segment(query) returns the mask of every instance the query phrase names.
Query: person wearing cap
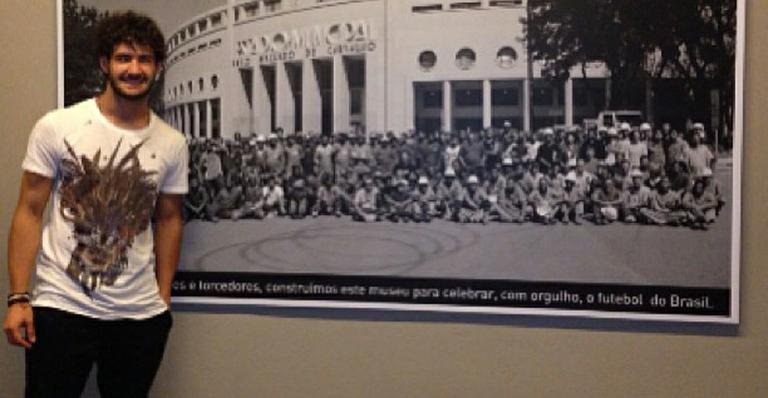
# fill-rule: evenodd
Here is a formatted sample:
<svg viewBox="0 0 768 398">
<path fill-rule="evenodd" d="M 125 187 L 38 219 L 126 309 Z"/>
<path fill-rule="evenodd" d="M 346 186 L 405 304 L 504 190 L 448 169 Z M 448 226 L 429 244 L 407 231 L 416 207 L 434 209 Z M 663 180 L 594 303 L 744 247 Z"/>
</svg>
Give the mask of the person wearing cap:
<svg viewBox="0 0 768 398">
<path fill-rule="evenodd" d="M 416 188 L 412 191 L 413 207 L 412 213 L 414 222 L 430 222 L 432 218 L 439 215 L 438 208 L 438 198 L 433 189 L 427 176 L 422 175 L 418 178 Z"/>
<path fill-rule="evenodd" d="M 443 219 L 456 221 L 458 217 L 458 212 L 463 196 L 464 190 L 453 169 L 450 168 L 445 171 L 443 178 L 438 184 L 436 193 L 440 202 L 438 208 L 442 213 Z"/>
<path fill-rule="evenodd" d="M 449 168 L 457 172 L 463 170 L 463 164 L 461 160 L 460 153 L 462 148 L 460 145 L 460 141 L 458 135 L 452 135 L 449 139 L 448 144 L 445 148 L 443 154 L 443 163 L 447 169 Z"/>
<path fill-rule="evenodd" d="M 284 215 L 286 213 L 285 202 L 285 195 L 284 190 L 278 183 L 279 176 L 272 175 L 267 178 L 267 185 L 263 187 L 263 192 L 264 202 L 263 206 L 265 217 L 269 218 L 280 215 Z"/>
<path fill-rule="evenodd" d="M 627 158 L 632 168 L 640 168 L 640 158 L 643 156 L 648 156 L 648 149 L 646 143 L 640 139 L 640 133 L 637 131 L 630 131 L 630 141 L 629 145 L 627 149 Z"/>
<path fill-rule="evenodd" d="M 602 225 L 611 223 L 618 220 L 623 199 L 623 195 L 621 191 L 617 189 L 615 181 L 610 178 L 606 178 L 602 183 L 600 187 L 595 190 L 592 197 L 593 205 L 594 220 L 597 225 Z"/>
<path fill-rule="evenodd" d="M 651 194 L 650 189 L 643 184 L 643 173 L 637 169 L 632 169 L 630 173 L 632 184 L 627 188 L 623 198 L 622 209 L 622 217 L 624 222 L 629 223 L 634 223 L 644 221 L 641 210 L 649 207 L 649 203 Z"/>
<path fill-rule="evenodd" d="M 693 229 L 708 230 L 707 224 L 713 223 L 718 215 L 716 214 L 717 202 L 713 194 L 705 189 L 705 182 L 701 179 L 696 179 L 691 188 L 684 193 L 681 199 L 682 207 L 687 213 L 687 223 Z"/>
<path fill-rule="evenodd" d="M 716 179 L 714 177 L 712 170 L 706 167 L 697 177 L 703 180 L 705 186 L 705 190 L 711 194 L 715 198 L 717 202 L 716 215 L 719 215 L 726 202 L 723 194 L 722 189 L 720 182 Z"/>
<path fill-rule="evenodd" d="M 605 151 L 606 155 L 603 161 L 606 165 L 611 166 L 615 165 L 621 159 L 622 153 L 621 149 L 618 143 L 618 133 L 614 128 L 610 128 L 606 137 L 607 141 L 605 147 Z"/>
<path fill-rule="evenodd" d="M 684 222 L 687 217 L 687 213 L 681 208 L 680 195 L 671 189 L 671 185 L 668 178 L 662 177 L 657 185 L 657 189 L 652 191 L 649 200 L 648 207 L 639 209 L 646 223 L 657 225 L 664 225 L 675 226 Z"/>
<path fill-rule="evenodd" d="M 632 133 L 631 129 L 629 128 L 628 124 L 624 123 L 623 122 L 622 126 L 627 128 L 620 128 L 618 131 L 618 138 L 616 144 L 618 153 L 617 154 L 617 162 L 629 158 L 629 149 L 631 145 L 630 137 Z"/>
<path fill-rule="evenodd" d="M 563 156 L 558 145 L 554 141 L 554 130 L 551 128 L 543 128 L 542 133 L 543 141 L 537 150 L 536 161 L 544 172 L 548 171 L 554 164 L 559 162 L 562 160 Z"/>
<path fill-rule="evenodd" d="M 458 221 L 462 223 L 485 223 L 487 219 L 486 209 L 488 208 L 488 199 L 486 194 L 480 186 L 480 181 L 476 175 L 470 175 L 467 179 L 466 186 L 462 195 L 458 216 Z"/>
<path fill-rule="evenodd" d="M 285 152 L 283 147 L 279 144 L 277 135 L 273 133 L 268 136 L 268 142 L 265 151 L 266 168 L 276 176 L 281 178 L 284 176 L 286 164 L 285 161 Z"/>
<path fill-rule="evenodd" d="M 381 218 L 379 211 L 379 190 L 375 185 L 374 187 L 373 179 L 370 174 L 364 174 L 361 178 L 361 187 L 356 191 L 351 211 L 353 220 L 360 222 L 372 222 L 379 221 Z"/>
<path fill-rule="evenodd" d="M 690 144 L 686 152 L 686 159 L 692 175 L 701 175 L 705 169 L 713 169 L 715 166 L 715 158 L 707 145 L 701 142 L 701 136 L 694 132 L 690 138 Z"/>
</svg>

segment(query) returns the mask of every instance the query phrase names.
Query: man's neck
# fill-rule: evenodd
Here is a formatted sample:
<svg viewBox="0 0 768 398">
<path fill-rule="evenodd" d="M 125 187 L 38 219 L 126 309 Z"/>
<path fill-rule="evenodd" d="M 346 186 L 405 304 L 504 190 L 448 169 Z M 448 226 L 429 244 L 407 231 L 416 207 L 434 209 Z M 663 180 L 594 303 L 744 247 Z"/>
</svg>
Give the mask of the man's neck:
<svg viewBox="0 0 768 398">
<path fill-rule="evenodd" d="M 131 129 L 141 129 L 147 127 L 150 121 L 150 110 L 147 98 L 139 100 L 130 100 L 122 98 L 116 95 L 108 85 L 105 92 L 96 97 L 96 103 L 101 113 L 111 122 L 120 128 Z"/>
</svg>

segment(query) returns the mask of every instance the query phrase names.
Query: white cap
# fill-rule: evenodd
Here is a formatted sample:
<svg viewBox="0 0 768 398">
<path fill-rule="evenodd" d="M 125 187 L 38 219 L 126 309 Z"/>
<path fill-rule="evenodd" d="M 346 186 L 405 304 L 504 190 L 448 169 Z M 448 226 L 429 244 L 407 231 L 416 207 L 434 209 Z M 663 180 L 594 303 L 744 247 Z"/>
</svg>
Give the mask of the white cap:
<svg viewBox="0 0 768 398">
<path fill-rule="evenodd" d="M 452 168 L 447 168 L 444 173 L 444 176 L 449 177 L 455 177 L 456 175 L 455 170 Z"/>
<path fill-rule="evenodd" d="M 614 128 L 609 128 L 607 132 L 608 135 L 611 136 L 617 136 L 618 134 L 617 130 Z"/>
<path fill-rule="evenodd" d="M 425 185 L 429 183 L 429 181 L 427 177 L 426 176 L 422 176 L 418 179 L 417 183 L 421 185 Z"/>
<path fill-rule="evenodd" d="M 258 135 L 256 139 L 256 142 L 265 142 L 266 140 L 266 139 L 264 135 Z"/>
<path fill-rule="evenodd" d="M 693 124 L 693 129 L 696 130 L 704 130 L 705 128 L 703 124 L 703 123 L 698 122 Z"/>
<path fill-rule="evenodd" d="M 650 131 L 651 129 L 651 127 L 649 123 L 642 123 L 640 126 L 640 130 L 643 131 Z"/>
<path fill-rule="evenodd" d="M 467 183 L 471 184 L 474 183 L 476 184 L 479 183 L 478 177 L 475 175 L 470 175 L 468 178 Z"/>
<path fill-rule="evenodd" d="M 619 129 L 622 130 L 630 130 L 631 128 L 630 124 L 625 122 L 619 125 Z"/>
<path fill-rule="evenodd" d="M 552 135 L 554 134 L 554 130 L 552 128 L 546 127 L 548 128 L 544 128 L 541 130 L 542 134 L 547 135 Z"/>
<path fill-rule="evenodd" d="M 502 165 L 505 166 L 510 166 L 514 164 L 512 158 L 508 157 L 504 157 L 502 161 Z"/>
<path fill-rule="evenodd" d="M 505 120 L 503 123 L 504 127 L 511 127 L 511 122 L 509 120 Z"/>
<path fill-rule="evenodd" d="M 634 178 L 635 177 L 643 177 L 643 172 L 636 168 L 635 168 L 630 171 L 630 176 Z"/>
<path fill-rule="evenodd" d="M 274 138 L 274 140 L 278 139 L 278 138 L 277 134 L 273 133 L 270 133 L 268 137 L 268 139 L 273 140 Z"/>
</svg>

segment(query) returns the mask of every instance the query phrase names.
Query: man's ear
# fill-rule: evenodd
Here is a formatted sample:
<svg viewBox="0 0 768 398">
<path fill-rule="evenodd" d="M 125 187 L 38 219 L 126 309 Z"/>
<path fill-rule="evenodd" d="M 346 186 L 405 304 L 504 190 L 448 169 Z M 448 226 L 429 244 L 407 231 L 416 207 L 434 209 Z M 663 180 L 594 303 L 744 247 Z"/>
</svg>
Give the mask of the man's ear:
<svg viewBox="0 0 768 398">
<path fill-rule="evenodd" d="M 108 58 L 100 55 L 99 60 L 99 65 L 100 69 L 105 75 L 109 75 L 108 62 Z"/>
</svg>

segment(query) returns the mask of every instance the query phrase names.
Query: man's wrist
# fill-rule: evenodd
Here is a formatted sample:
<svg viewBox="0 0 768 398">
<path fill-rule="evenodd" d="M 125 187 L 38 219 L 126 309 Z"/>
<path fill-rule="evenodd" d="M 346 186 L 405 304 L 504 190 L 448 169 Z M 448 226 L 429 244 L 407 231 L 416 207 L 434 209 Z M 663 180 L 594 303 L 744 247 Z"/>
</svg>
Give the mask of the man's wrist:
<svg viewBox="0 0 768 398">
<path fill-rule="evenodd" d="M 19 304 L 29 304 L 31 301 L 31 294 L 28 292 L 17 292 L 8 294 L 7 299 L 7 307 L 11 307 L 12 305 Z"/>
</svg>

